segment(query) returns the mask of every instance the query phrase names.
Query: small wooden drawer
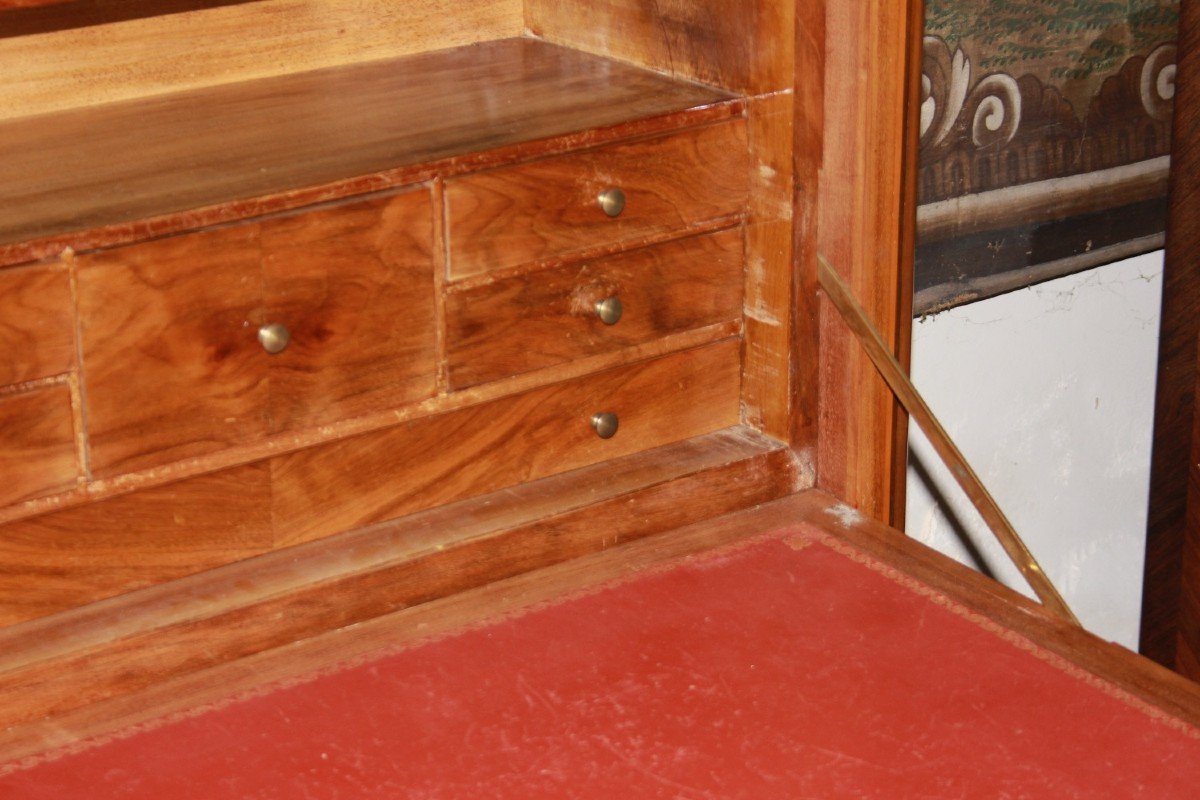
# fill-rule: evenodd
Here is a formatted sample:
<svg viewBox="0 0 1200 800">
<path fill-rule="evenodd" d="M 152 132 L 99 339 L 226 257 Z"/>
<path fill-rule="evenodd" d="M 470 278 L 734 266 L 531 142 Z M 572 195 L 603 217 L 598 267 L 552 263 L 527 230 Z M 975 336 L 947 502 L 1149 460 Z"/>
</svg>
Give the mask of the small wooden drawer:
<svg viewBox="0 0 1200 800">
<path fill-rule="evenodd" d="M 73 315 L 69 279 L 66 269 L 56 266 L 40 265 L 0 271 L 0 386 L 64 374 L 74 367 L 75 344 Z"/>
<path fill-rule="evenodd" d="M 585 264 L 529 273 L 460 291 L 451 288 L 447 294 L 447 355 L 450 385 L 456 389 L 642 343 L 668 335 L 739 319 L 742 309 L 744 246 L 741 227 L 713 234 L 683 239 Z M 619 320 L 610 316 L 619 303 Z"/>
<path fill-rule="evenodd" d="M 441 415 L 413 420 L 396 427 L 315 447 L 272 459 L 273 518 L 277 527 L 277 544 L 284 545 L 312 540 L 433 507 L 731 427 L 740 423 L 740 340 L 733 338 L 714 344 L 532 390 Z M 590 424 L 595 413 L 617 414 L 620 428 L 612 438 L 602 439 Z"/>
<path fill-rule="evenodd" d="M 740 119 L 655 139 L 626 143 L 454 179 L 447 183 L 446 197 L 449 225 L 449 276 L 454 279 L 532 262 L 563 257 L 619 243 L 685 233 L 694 226 L 744 212 L 748 194 L 748 151 L 745 121 Z M 615 216 L 608 215 L 600 203 L 601 194 L 614 189 L 624 193 L 624 208 Z"/>
<path fill-rule="evenodd" d="M 55 385 L 11 396 L 0 396 L 0 506 L 75 488 L 79 474 L 79 469 L 70 391 L 66 385 Z"/>
<path fill-rule="evenodd" d="M 421 399 L 435 392 L 436 346 L 432 250 L 432 205 L 427 191 L 414 191 L 383 199 L 361 201 L 276 219 L 190 234 L 81 257 L 78 280 L 88 428 L 94 476 L 105 477 L 209 453 L 272 434 L 316 425 Z M 260 334 L 272 324 L 284 326 L 291 337 L 283 351 L 271 354 Z"/>
</svg>

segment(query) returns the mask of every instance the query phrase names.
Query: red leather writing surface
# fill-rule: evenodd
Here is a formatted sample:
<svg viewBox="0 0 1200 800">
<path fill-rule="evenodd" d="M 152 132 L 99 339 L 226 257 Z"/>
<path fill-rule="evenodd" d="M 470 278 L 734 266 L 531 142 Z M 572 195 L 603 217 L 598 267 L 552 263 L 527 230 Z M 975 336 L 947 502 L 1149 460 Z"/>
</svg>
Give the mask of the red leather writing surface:
<svg viewBox="0 0 1200 800">
<path fill-rule="evenodd" d="M 783 536 L 693 561 L 483 627 L 44 763 L 24 766 L 0 778 L 2 798 L 524 798 L 960 798 L 1193 798 L 1200 789 L 1200 741 L 1195 730 L 1156 714 L 1030 646 L 966 617 L 942 598 L 822 543 Z"/>
</svg>

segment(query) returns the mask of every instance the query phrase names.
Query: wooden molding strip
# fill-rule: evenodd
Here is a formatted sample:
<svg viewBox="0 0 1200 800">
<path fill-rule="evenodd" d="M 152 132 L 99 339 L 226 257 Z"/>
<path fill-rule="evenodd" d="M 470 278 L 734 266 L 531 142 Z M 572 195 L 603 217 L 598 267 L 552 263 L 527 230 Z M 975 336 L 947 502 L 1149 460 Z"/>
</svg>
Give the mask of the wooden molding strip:
<svg viewBox="0 0 1200 800">
<path fill-rule="evenodd" d="M 185 675 L 457 593 L 654 534 L 786 496 L 812 477 L 798 474 L 790 449 L 747 428 L 739 427 L 411 516 L 394 522 L 285 550 L 0 631 L 0 729 L 81 708 Z"/>
</svg>

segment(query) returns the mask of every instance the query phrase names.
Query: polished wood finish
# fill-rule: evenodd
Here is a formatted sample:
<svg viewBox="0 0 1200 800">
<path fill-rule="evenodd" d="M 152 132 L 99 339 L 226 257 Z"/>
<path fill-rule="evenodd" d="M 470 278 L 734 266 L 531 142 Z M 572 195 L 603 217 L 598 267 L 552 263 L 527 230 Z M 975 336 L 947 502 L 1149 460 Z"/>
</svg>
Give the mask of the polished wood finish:
<svg viewBox="0 0 1200 800">
<path fill-rule="evenodd" d="M 784 32 L 792 30 L 792 3 L 767 0 L 658 0 L 650 4 L 641 0 L 526 0 L 526 22 L 533 35 L 589 52 L 605 54 L 619 59 L 643 64 L 671 74 L 729 88 L 749 94 L 762 94 L 792 88 L 791 39 Z"/>
<path fill-rule="evenodd" d="M 48 713 L 97 722 L 122 697 L 165 682 L 194 679 L 210 668 L 240 669 L 258 658 L 301 653 L 292 644 L 330 630 L 371 626 L 372 621 L 407 608 L 420 607 L 508 577 L 580 557 L 787 494 L 794 489 L 788 451 L 747 429 L 738 428 L 595 466 L 383 525 L 215 570 L 159 589 L 150 589 L 0 632 L 0 749 L 5 759 L 51 732 L 38 720 Z"/>
<path fill-rule="evenodd" d="M 272 433 L 329 423 L 383 409 L 400 407 L 434 395 L 437 366 L 435 346 L 436 335 L 432 253 L 434 209 L 428 192 L 420 188 L 383 201 L 364 201 L 263 223 L 261 239 L 266 321 L 284 324 L 291 332 L 291 344 L 281 353 L 267 359 Z"/>
<path fill-rule="evenodd" d="M 853 332 L 889 388 L 930 441 L 935 450 L 1031 588 L 1049 610 L 1077 626 L 1079 622 L 1003 512 L 940 423 L 887 346 L 869 318 L 829 262 L 822 255 L 819 259 L 819 278 L 821 287 L 836 308 L 849 329 Z"/>
<path fill-rule="evenodd" d="M 8 79 L 0 85 L 0 119 L 20 117 L 375 60 L 522 35 L 521 0 L 408 0 L 401 5 L 387 0 L 263 0 L 162 16 L 0 39 L 0 69 Z M 109 0 L 109 5 L 135 10 L 140 0 Z"/>
<path fill-rule="evenodd" d="M 78 275 L 81 340 L 88 413 L 87 430 L 92 475 L 102 478 L 208 453 L 261 437 L 269 430 L 270 398 L 265 354 L 255 338 L 263 317 L 258 225 L 244 225 L 178 237 L 80 258 Z"/>
<path fill-rule="evenodd" d="M 911 319 L 912 265 L 915 249 L 915 138 L 918 134 L 920 44 L 923 22 L 919 1 L 870 0 L 858 3 L 829 3 L 825 14 L 825 104 L 824 148 L 820 187 L 818 247 L 839 270 L 903 366 L 907 364 Z M 906 463 L 907 424 L 899 405 L 829 306 L 822 310 L 820 368 L 821 397 L 819 485 L 879 520 L 901 524 Z"/>
<path fill-rule="evenodd" d="M 461 291 L 451 287 L 447 297 L 447 358 L 450 388 L 457 389 L 649 341 L 680 332 L 741 320 L 744 241 L 740 227 L 715 234 L 693 237 L 579 265 L 526 273 Z M 619 298 L 624 312 L 617 324 L 605 324 L 597 314 L 596 303 L 609 298 Z"/>
<path fill-rule="evenodd" d="M 14 395 L 0 395 L 0 506 L 35 497 L 73 488 L 81 475 L 78 461 L 70 389 L 65 384 L 55 384 Z"/>
<path fill-rule="evenodd" d="M 505 40 L 441 52 L 178 93 L 0 123 L 0 148 L 29 155 L 0 162 L 0 183 L 7 212 L 0 222 L 0 266 L 55 255 L 65 247 L 82 251 L 331 200 L 627 136 L 654 132 L 741 114 L 741 103 L 724 93 L 531 40 Z M 739 157 L 733 154 L 716 154 L 724 164 Z M 122 192 L 95 190 L 120 185 Z"/>
<path fill-rule="evenodd" d="M 67 373 L 75 366 L 75 326 L 69 277 L 66 269 L 42 265 L 28 268 L 0 271 L 0 387 Z"/>
<path fill-rule="evenodd" d="M 252 465 L 132 494 L 0 527 L 0 627 L 34 619 L 143 587 L 157 584 L 270 550 L 272 542 L 267 466 Z"/>
<path fill-rule="evenodd" d="M 446 186 L 450 277 L 456 279 L 546 260 L 564 258 L 599 246 L 659 237 L 741 214 L 747 202 L 748 152 L 744 122 L 736 121 L 677 133 L 668 137 L 622 144 L 453 179 Z M 611 188 L 623 190 L 628 202 L 618 217 L 611 217 L 599 206 L 598 195 Z"/>
<path fill-rule="evenodd" d="M 1196 134 L 1200 113 L 1200 2 L 1183 0 L 1181 10 L 1171 163 L 1171 181 L 1160 329 L 1140 649 L 1148 657 L 1200 680 L 1200 527 L 1197 523 L 1200 505 L 1196 464 L 1200 436 L 1195 435 L 1200 416 L 1196 411 L 1200 326 L 1200 264 L 1195 256 L 1200 248 L 1200 219 L 1195 212 L 1200 200 L 1200 137 Z"/>
<path fill-rule="evenodd" d="M 432 207 L 427 192 L 415 191 L 391 198 L 349 204 L 289 217 L 166 239 L 79 257 L 78 277 L 92 473 L 102 478 L 201 455 L 282 432 L 417 401 L 433 394 L 435 378 L 432 265 Z M 293 338 L 284 352 L 270 356 L 256 338 L 260 325 L 285 324 Z"/>
<path fill-rule="evenodd" d="M 412 421 L 390 430 L 341 440 L 272 460 L 273 513 L 282 545 L 308 541 L 435 506 L 719 430 L 739 423 L 740 364 L 736 339 L 516 395 L 450 414 Z M 600 411 L 617 413 L 621 426 L 615 438 L 602 441 L 591 427 L 591 417 Z"/>
</svg>

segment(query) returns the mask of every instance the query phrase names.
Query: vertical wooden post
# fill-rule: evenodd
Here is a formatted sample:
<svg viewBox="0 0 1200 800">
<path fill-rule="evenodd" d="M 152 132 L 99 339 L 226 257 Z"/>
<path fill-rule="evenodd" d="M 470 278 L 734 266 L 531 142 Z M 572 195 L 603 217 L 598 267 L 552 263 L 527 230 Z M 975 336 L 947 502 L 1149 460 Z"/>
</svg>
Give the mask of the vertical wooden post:
<svg viewBox="0 0 1200 800">
<path fill-rule="evenodd" d="M 920 43 L 924 23 L 921 0 L 829 0 L 825 7 L 824 141 L 819 193 L 818 248 L 844 271 L 841 276 L 859 299 L 902 365 L 907 369 L 911 324 L 912 267 L 915 235 L 916 143 L 919 107 Z M 907 434 L 907 417 L 830 306 L 823 304 L 820 313 L 820 375 L 818 485 L 880 521 L 902 526 Z"/>
</svg>

